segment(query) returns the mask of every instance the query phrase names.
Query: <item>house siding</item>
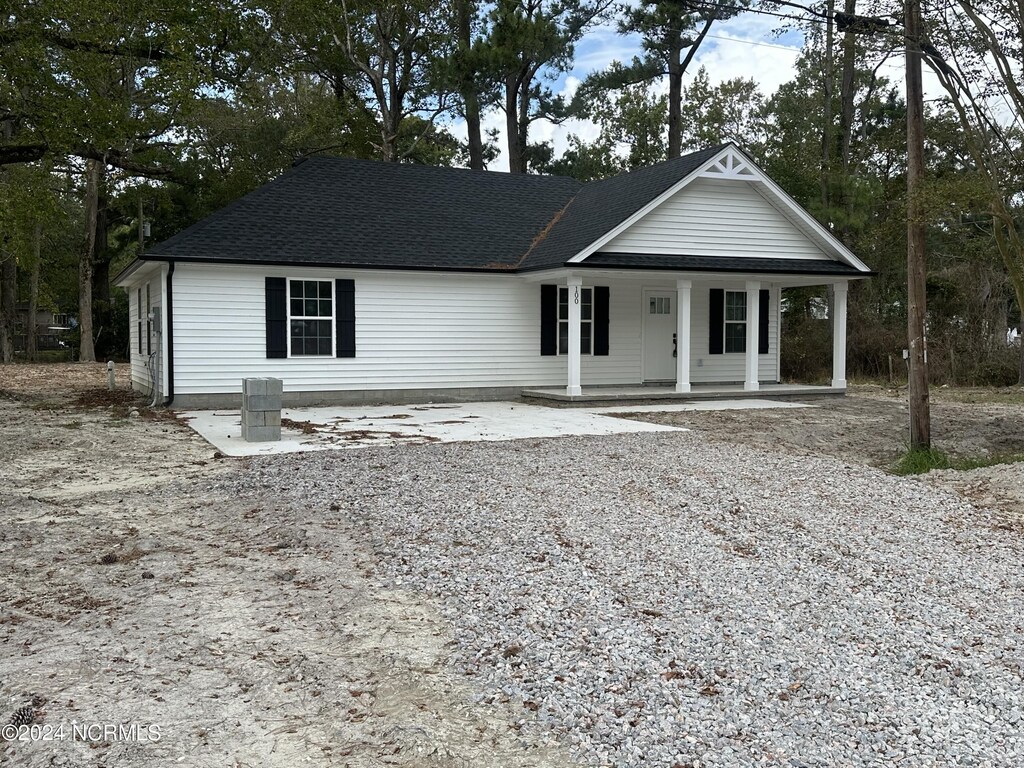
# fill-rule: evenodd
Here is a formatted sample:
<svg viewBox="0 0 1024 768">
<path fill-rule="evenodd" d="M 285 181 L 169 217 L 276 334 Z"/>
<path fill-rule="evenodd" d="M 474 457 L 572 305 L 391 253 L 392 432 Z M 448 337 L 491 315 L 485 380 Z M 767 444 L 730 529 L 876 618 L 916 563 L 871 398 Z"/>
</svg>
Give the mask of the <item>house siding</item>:
<svg viewBox="0 0 1024 768">
<path fill-rule="evenodd" d="M 830 260 L 828 256 L 789 218 L 772 205 L 758 192 L 753 183 L 746 181 L 701 178 L 692 182 L 600 248 L 601 252 L 656 254 L 682 254 L 694 256 L 762 257 Z"/>
<path fill-rule="evenodd" d="M 179 395 L 241 392 L 241 378 L 256 376 L 281 377 L 288 392 L 539 386 L 565 384 L 567 373 L 566 356 L 540 356 L 540 291 L 538 283 L 529 283 L 511 275 L 475 275 L 292 268 L 220 267 L 179 263 L 174 276 L 175 394 Z M 326 280 L 350 278 L 355 280 L 356 356 L 352 358 L 316 357 L 266 359 L 264 283 L 266 276 Z M 639 307 L 639 294 L 612 289 L 610 297 L 610 354 L 606 357 L 584 357 L 582 374 L 590 384 L 618 384 L 638 381 L 639 356 L 629 316 L 632 304 Z"/>
<path fill-rule="evenodd" d="M 149 309 L 162 307 L 162 282 L 160 276 L 154 276 L 148 280 L 137 282 L 126 288 L 129 294 L 130 360 L 131 376 L 133 389 L 148 393 L 152 392 L 152 384 L 147 365 L 149 358 L 147 350 L 158 352 L 159 336 L 152 328 L 149 348 L 146 343 L 146 329 L 147 312 L 146 307 L 147 285 L 149 289 Z M 140 315 L 142 320 L 142 352 L 139 353 L 139 321 Z M 138 300 L 140 288 L 142 302 L 141 307 Z"/>
<path fill-rule="evenodd" d="M 480 275 L 178 264 L 174 276 L 175 396 L 239 393 L 243 377 L 271 376 L 283 379 L 286 392 L 379 391 L 564 386 L 567 378 L 567 356 L 540 356 L 540 285 L 511 275 Z M 266 358 L 264 278 L 269 277 L 312 279 L 350 278 L 355 280 L 356 358 L 316 357 Z M 643 290 L 674 290 L 675 285 L 637 280 L 593 280 L 586 285 L 609 285 L 609 356 L 582 356 L 583 386 L 638 384 L 642 379 Z M 708 355 L 708 291 L 711 286 L 742 290 L 743 284 L 695 284 L 693 292 L 692 382 L 743 381 L 744 355 Z M 761 357 L 761 380 L 776 380 L 777 322 L 770 329 L 770 353 Z"/>
<path fill-rule="evenodd" d="M 696 283 L 692 291 L 691 328 L 691 383 L 735 383 L 745 381 L 745 353 L 727 353 L 711 355 L 709 351 L 710 323 L 709 292 L 713 288 L 735 291 L 745 291 L 745 283 L 741 282 Z M 780 288 L 766 285 L 762 286 L 769 290 L 769 310 L 768 353 L 758 355 L 758 379 L 762 382 L 778 382 L 778 312 Z"/>
</svg>

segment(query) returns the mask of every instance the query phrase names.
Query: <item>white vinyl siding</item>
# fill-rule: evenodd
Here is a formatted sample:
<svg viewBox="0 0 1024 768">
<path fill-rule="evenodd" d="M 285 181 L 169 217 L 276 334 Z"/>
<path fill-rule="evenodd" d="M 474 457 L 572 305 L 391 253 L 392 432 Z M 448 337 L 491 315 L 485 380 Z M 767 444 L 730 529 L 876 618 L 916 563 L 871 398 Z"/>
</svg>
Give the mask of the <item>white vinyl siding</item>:
<svg viewBox="0 0 1024 768">
<path fill-rule="evenodd" d="M 602 247 L 600 251 L 607 252 L 704 256 L 817 259 L 830 259 L 794 222 L 765 199 L 751 182 L 700 178 L 688 185 Z"/>
<path fill-rule="evenodd" d="M 439 388 L 558 386 L 567 382 L 567 356 L 540 356 L 540 286 L 511 275 L 479 275 L 370 271 L 178 264 L 174 276 L 174 350 L 176 395 L 240 392 L 243 377 L 270 376 L 282 378 L 286 391 L 387 390 Z M 307 280 L 345 278 L 355 280 L 356 358 L 266 359 L 264 278 L 268 276 Z M 624 384 L 640 382 L 640 287 L 600 282 L 610 286 L 610 355 L 584 357 L 582 375 L 588 384 Z"/>
<path fill-rule="evenodd" d="M 565 386 L 567 377 L 567 356 L 540 356 L 540 284 L 509 275 L 481 275 L 268 268 L 179 264 L 174 275 L 175 395 L 236 393 L 244 377 L 271 376 L 283 379 L 286 391 L 399 390 L 446 388 Z M 356 358 L 266 359 L 264 278 L 268 276 L 308 279 L 350 278 L 355 280 Z M 668 285 L 637 280 L 595 280 L 592 284 L 609 286 L 609 356 L 582 356 L 582 386 L 638 384 L 642 379 L 643 288 L 668 289 Z M 743 382 L 744 355 L 708 355 L 708 284 L 696 283 L 693 289 L 691 381 L 698 382 Z M 760 380 L 773 382 L 777 377 L 777 290 L 772 290 L 770 353 L 760 356 Z M 722 282 L 712 286 L 740 291 L 744 286 Z"/>
<path fill-rule="evenodd" d="M 150 376 L 146 366 L 149 359 L 148 350 L 157 351 L 158 337 L 148 321 L 147 302 L 147 294 L 149 301 L 149 310 L 161 306 L 162 291 L 161 286 L 161 278 L 155 274 L 150 280 L 131 284 L 127 289 L 129 296 L 130 358 L 131 378 L 134 389 L 146 392 L 151 392 Z"/>
<path fill-rule="evenodd" d="M 745 353 L 709 354 L 709 327 L 710 319 L 709 292 L 712 287 L 732 291 L 744 291 L 743 284 L 723 282 L 695 283 L 692 290 L 691 335 L 691 370 L 690 377 L 692 383 L 736 383 L 745 381 Z M 758 379 L 762 382 L 773 382 L 778 380 L 778 313 L 779 289 L 766 287 L 769 291 L 769 352 L 758 356 Z"/>
</svg>

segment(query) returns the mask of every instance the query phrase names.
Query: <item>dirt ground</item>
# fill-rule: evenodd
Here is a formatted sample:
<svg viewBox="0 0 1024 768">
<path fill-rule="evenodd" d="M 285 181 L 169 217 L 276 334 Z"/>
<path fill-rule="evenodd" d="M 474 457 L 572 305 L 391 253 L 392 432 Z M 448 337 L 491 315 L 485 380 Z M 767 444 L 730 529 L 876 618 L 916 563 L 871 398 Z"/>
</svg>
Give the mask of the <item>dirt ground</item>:
<svg viewBox="0 0 1024 768">
<path fill-rule="evenodd" d="M 524 742 L 516 728 L 518 713 L 470 704 L 472 692 L 450 667 L 451 631 L 432 606 L 409 593 L 388 589 L 375 576 L 375 563 L 343 512 L 277 499 L 270 488 L 255 504 L 234 492 L 246 475 L 246 460 L 225 459 L 167 413 L 150 410 L 127 390 L 107 393 L 105 365 L 0 366 L 0 646 L 0 726 L 25 706 L 40 727 L 109 723 L 159 727 L 160 740 L 0 741 L 0 761 L 21 766 L 293 766 L 301 764 L 350 766 L 552 766 L 569 764 L 560 748 Z M 893 392 L 859 387 L 850 398 L 818 401 L 812 409 L 647 414 L 641 417 L 700 429 L 710 438 L 886 466 L 904 448 L 905 407 Z M 949 452 L 966 455 L 1024 452 L 1024 393 L 937 390 L 934 409 L 936 443 Z M 962 473 L 932 473 L 928 477 L 984 503 L 1024 511 L 1021 464 Z"/>
<path fill-rule="evenodd" d="M 340 510 L 304 507 L 266 492 L 257 505 L 233 492 L 247 463 L 223 458 L 176 420 L 150 411 L 127 391 L 106 393 L 104 366 L 48 366 L 0 366 L 0 601 L 0 726 L 27 706 L 46 741 L 0 741 L 0 763 L 22 766 L 353 766 L 557 766 L 569 764 L 561 750 L 522 742 L 512 712 L 471 704 L 471 692 L 449 665 L 451 636 L 448 625 L 420 597 L 381 586 L 374 565 Z M 104 739 L 92 725 L 138 726 L 128 741 Z"/>
</svg>

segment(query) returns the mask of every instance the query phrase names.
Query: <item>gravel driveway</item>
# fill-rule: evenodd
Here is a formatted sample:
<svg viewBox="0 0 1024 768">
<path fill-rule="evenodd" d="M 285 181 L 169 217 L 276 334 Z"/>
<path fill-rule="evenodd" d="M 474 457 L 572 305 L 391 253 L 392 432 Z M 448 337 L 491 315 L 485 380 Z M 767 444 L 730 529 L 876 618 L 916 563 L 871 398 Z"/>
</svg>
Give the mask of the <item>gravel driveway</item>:
<svg viewBox="0 0 1024 768">
<path fill-rule="evenodd" d="M 1024 547 L 1020 528 L 921 482 L 826 458 L 799 457 L 710 441 L 695 432 L 393 448 L 253 460 L 247 493 L 273 491 L 292 504 L 335 504 L 362 523 L 390 583 L 436 597 L 455 628 L 457 658 L 486 701 L 508 702 L 522 710 L 522 733 L 531 740 L 559 739 L 586 766 L 1012 766 L 1024 763 L 1024 643 Z"/>
</svg>

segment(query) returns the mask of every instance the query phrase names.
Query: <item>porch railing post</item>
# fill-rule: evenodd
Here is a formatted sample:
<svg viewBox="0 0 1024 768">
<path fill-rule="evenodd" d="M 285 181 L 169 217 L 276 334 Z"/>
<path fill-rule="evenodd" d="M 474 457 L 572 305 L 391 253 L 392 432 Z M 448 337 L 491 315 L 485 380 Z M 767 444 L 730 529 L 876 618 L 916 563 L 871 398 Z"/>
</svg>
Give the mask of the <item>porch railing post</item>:
<svg viewBox="0 0 1024 768">
<path fill-rule="evenodd" d="M 577 276 L 569 276 L 567 280 L 568 306 L 568 381 L 566 390 L 567 396 L 578 396 L 582 395 L 581 384 L 581 310 L 583 297 L 582 292 L 582 279 Z"/>
<path fill-rule="evenodd" d="M 691 391 L 690 374 L 691 303 L 692 284 L 691 280 L 677 279 L 677 288 L 676 371 L 676 383 L 675 392 L 680 393 L 687 393 Z"/>
<path fill-rule="evenodd" d="M 761 283 L 757 281 L 746 281 L 746 360 L 744 390 L 749 391 L 759 391 L 758 357 L 760 308 L 759 304 Z"/>
</svg>

